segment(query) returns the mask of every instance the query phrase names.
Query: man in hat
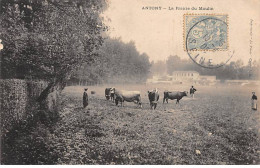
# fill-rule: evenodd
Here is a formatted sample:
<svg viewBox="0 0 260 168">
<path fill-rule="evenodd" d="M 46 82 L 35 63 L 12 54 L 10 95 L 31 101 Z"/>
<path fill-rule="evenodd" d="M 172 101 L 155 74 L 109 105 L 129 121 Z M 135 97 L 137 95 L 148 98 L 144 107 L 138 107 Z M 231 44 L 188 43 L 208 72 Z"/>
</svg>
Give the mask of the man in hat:
<svg viewBox="0 0 260 168">
<path fill-rule="evenodd" d="M 255 92 L 252 92 L 252 94 L 253 94 L 251 99 L 252 101 L 252 108 L 253 110 L 257 110 L 257 95 L 256 97 Z"/>
<path fill-rule="evenodd" d="M 194 97 L 194 95 L 196 90 L 192 85 L 190 89 L 190 94 L 193 99 Z"/>
<path fill-rule="evenodd" d="M 87 92 L 88 88 L 86 88 L 84 89 L 83 98 L 83 107 L 86 108 L 84 107 L 88 106 L 88 96 Z"/>
</svg>

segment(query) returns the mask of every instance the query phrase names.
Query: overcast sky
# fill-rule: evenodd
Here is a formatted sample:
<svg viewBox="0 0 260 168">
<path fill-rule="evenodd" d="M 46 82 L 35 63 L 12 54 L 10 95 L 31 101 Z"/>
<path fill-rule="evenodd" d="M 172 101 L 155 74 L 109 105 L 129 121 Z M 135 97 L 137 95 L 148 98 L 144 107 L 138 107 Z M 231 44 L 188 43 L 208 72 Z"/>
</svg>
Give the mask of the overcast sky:
<svg viewBox="0 0 260 168">
<path fill-rule="evenodd" d="M 189 59 L 188 55 L 183 48 L 183 14 L 188 13 L 205 13 L 228 14 L 229 18 L 229 40 L 230 50 L 234 50 L 235 54 L 231 61 L 234 60 L 241 59 L 246 62 L 248 62 L 249 58 L 255 59 L 259 59 L 260 55 L 260 1 L 258 0 L 184 0 L 180 1 L 174 0 L 108 0 L 109 4 L 109 7 L 105 13 L 105 17 L 111 19 L 111 22 L 106 19 L 106 23 L 110 26 L 109 36 L 114 37 L 120 37 L 125 42 L 134 41 L 139 52 L 142 53 L 144 52 L 148 54 L 151 60 L 166 60 L 169 55 L 177 55 L 184 59 Z M 174 8 L 179 7 L 211 7 L 215 9 L 208 11 L 176 10 L 168 10 L 169 6 Z M 250 56 L 250 22 L 252 18 L 253 22 L 252 37 L 252 56 Z M 142 10 L 142 8 L 147 6 L 150 6 L 168 8 L 165 10 Z"/>
</svg>

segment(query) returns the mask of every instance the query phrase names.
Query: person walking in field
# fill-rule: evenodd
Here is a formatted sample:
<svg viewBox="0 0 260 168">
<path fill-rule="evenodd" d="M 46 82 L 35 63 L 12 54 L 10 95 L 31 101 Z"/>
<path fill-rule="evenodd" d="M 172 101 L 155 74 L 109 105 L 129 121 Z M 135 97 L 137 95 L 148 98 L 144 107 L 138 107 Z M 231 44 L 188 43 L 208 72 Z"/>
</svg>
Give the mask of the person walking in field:
<svg viewBox="0 0 260 168">
<path fill-rule="evenodd" d="M 85 90 L 83 94 L 83 107 L 86 108 L 84 107 L 88 106 L 88 96 L 87 92 L 88 88 L 83 89 Z"/>
<path fill-rule="evenodd" d="M 255 92 L 252 92 L 252 94 L 253 94 L 251 99 L 252 103 L 252 108 L 253 110 L 257 110 L 257 95 L 256 97 Z"/>
<path fill-rule="evenodd" d="M 193 99 L 194 97 L 195 91 L 197 91 L 192 85 L 190 89 L 190 94 Z"/>
</svg>

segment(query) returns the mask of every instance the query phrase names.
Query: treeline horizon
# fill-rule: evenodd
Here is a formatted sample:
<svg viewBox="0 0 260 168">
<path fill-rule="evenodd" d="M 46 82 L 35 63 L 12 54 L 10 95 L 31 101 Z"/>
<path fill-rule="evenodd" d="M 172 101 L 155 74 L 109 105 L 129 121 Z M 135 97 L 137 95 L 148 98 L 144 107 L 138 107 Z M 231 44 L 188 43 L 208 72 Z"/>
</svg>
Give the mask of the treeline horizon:
<svg viewBox="0 0 260 168">
<path fill-rule="evenodd" d="M 72 75 L 68 82 L 69 85 L 92 85 L 108 83 L 112 84 L 137 83 L 141 83 L 146 81 L 150 72 L 151 63 L 150 63 L 148 55 L 145 53 L 139 53 L 136 48 L 135 44 L 132 40 L 128 43 L 124 43 L 120 38 L 109 38 L 109 37 L 105 39 L 103 44 L 97 52 L 99 58 L 93 62 L 85 63 L 76 71 Z"/>
<path fill-rule="evenodd" d="M 260 60 L 256 60 L 250 61 L 246 64 L 240 59 L 236 61 L 231 61 L 221 67 L 212 69 L 206 68 L 204 68 L 196 64 L 191 60 L 181 59 L 179 56 L 175 55 L 174 56 L 170 55 L 167 59 L 168 60 L 164 61 L 160 60 L 155 62 L 153 61 L 150 63 L 152 64 L 151 69 L 151 73 L 154 75 L 171 75 L 175 71 L 196 71 L 201 75 L 205 75 L 216 76 L 217 79 L 224 80 L 258 80 L 260 75 Z"/>
<path fill-rule="evenodd" d="M 98 50 L 99 59 L 93 62 L 83 64 L 71 77 L 68 82 L 68 85 L 85 85 L 108 84 L 119 84 L 142 83 L 146 82 L 147 78 L 150 78 L 155 75 L 161 76 L 166 75 L 171 75 L 175 71 L 195 71 L 202 75 L 216 76 L 217 79 L 222 80 L 258 80 L 259 78 L 260 60 L 255 60 L 246 64 L 241 60 L 231 61 L 221 67 L 212 69 L 201 67 L 190 60 L 182 59 L 176 55 L 168 57 L 166 61 L 159 60 L 155 62 L 153 61 L 150 62 L 147 53 L 140 54 L 137 50 L 134 42 L 125 43 L 119 38 L 107 38 L 104 42 L 99 51 Z"/>
</svg>

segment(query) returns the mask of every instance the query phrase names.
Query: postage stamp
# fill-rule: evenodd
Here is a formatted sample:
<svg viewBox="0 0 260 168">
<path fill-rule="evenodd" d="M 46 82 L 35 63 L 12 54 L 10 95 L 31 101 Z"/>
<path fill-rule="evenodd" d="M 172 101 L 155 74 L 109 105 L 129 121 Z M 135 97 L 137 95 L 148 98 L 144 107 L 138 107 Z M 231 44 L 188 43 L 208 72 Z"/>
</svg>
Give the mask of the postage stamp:
<svg viewBox="0 0 260 168">
<path fill-rule="evenodd" d="M 230 60 L 233 54 L 229 54 L 228 33 L 228 15 L 224 14 L 184 14 L 183 27 L 183 36 L 184 40 L 183 45 L 185 50 L 193 61 L 199 65 L 208 68 L 214 68 L 219 67 L 223 65 Z"/>
<path fill-rule="evenodd" d="M 184 17 L 184 49 L 185 51 L 194 49 L 199 50 L 213 51 L 214 50 L 228 50 L 228 15 L 222 14 L 223 15 L 217 14 L 185 14 Z"/>
</svg>

